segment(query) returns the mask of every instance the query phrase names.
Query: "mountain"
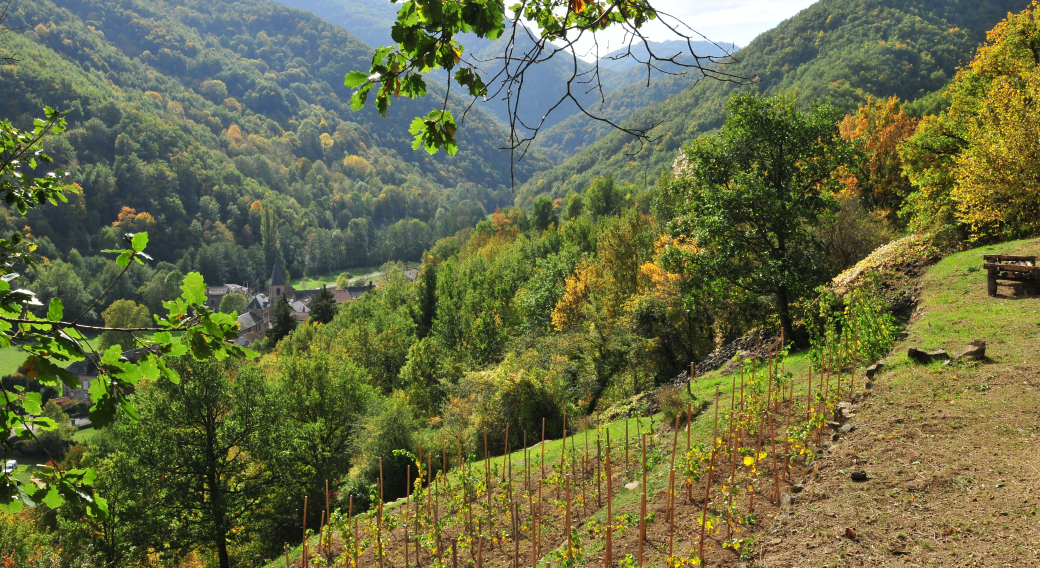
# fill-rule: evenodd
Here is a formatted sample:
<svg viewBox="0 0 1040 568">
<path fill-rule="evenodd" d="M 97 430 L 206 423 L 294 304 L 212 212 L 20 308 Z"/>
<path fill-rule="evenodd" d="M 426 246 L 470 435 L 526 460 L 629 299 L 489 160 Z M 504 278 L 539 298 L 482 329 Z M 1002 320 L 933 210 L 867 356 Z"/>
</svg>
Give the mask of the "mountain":
<svg viewBox="0 0 1040 568">
<path fill-rule="evenodd" d="M 21 61 L 0 67 L 0 113 L 24 129 L 45 105 L 69 110 L 69 131 L 50 140 L 47 147 L 85 192 L 73 205 L 47 208 L 23 221 L 5 211 L 6 228 L 29 225 L 48 258 L 65 258 L 73 249 L 86 257 L 118 243 L 120 231 L 149 229 L 153 236 L 150 250 L 159 261 L 198 260 L 203 249 L 218 247 L 233 267 L 203 273 L 207 278 L 240 282 L 267 278 L 273 258 L 258 268 L 247 250 L 272 240 L 293 276 L 371 265 L 390 259 L 416 259 L 438 237 L 473 224 L 491 210 L 511 200 L 509 153 L 495 150 L 507 136 L 501 127 L 481 110 L 471 111 L 459 132 L 461 152 L 453 157 L 413 150 L 408 124 L 437 104 L 444 87 L 433 84 L 428 100 L 393 100 L 386 120 L 370 109 L 352 112 L 342 77 L 351 70 L 367 68 L 373 50 L 347 32 L 310 13 L 263 0 L 150 2 L 142 0 L 19 0 L 11 5 L 9 25 L 20 30 L 0 37 L 0 51 L 14 53 Z M 531 153 L 516 170 L 519 181 L 551 164 Z M 277 210 L 273 233 L 262 236 L 261 213 L 265 206 Z M 460 101 L 453 98 L 450 106 L 460 111 Z"/>
<path fill-rule="evenodd" d="M 522 88 L 522 97 L 518 106 L 513 106 L 519 119 L 529 127 L 535 127 L 544 117 L 543 132 L 572 117 L 583 116 L 577 104 L 569 99 L 557 104 L 567 94 L 567 82 L 577 73 L 571 92 L 586 110 L 596 113 L 603 112 L 615 120 L 618 116 L 610 106 L 602 107 L 600 90 L 590 81 L 596 66 L 592 63 L 563 51 L 550 59 L 531 67 Z M 398 9 L 387 0 L 278 0 L 283 4 L 311 11 L 375 46 L 393 45 L 390 33 Z M 646 69 L 639 66 L 637 61 L 645 61 L 648 53 L 645 45 L 632 45 L 632 57 L 622 57 L 623 49 L 617 49 L 599 59 L 599 79 L 604 93 L 635 84 L 633 91 L 646 90 Z M 467 34 L 460 39 L 464 46 L 467 59 L 477 62 L 485 79 L 489 81 L 502 67 L 500 60 L 510 40 L 508 33 L 500 39 L 492 41 Z M 476 106 L 496 117 L 504 125 L 509 124 L 511 104 L 506 98 L 506 91 L 485 101 L 478 101 Z M 684 41 L 649 42 L 657 57 L 670 57 L 690 50 Z M 698 56 L 721 56 L 736 47 L 732 44 L 716 44 L 706 41 L 691 42 Z M 663 91 L 655 85 L 650 88 L 655 94 L 643 102 L 657 102 L 684 87 L 686 83 L 669 81 Z M 531 37 L 521 26 L 515 36 L 514 53 L 518 56 L 535 46 Z M 555 144 L 541 145 L 562 160 L 573 153 Z M 651 83 L 670 77 L 665 73 L 653 71 Z M 661 64 L 662 70 L 675 72 L 682 71 L 677 65 Z M 442 71 L 433 74 L 442 84 L 446 79 L 446 73 Z M 528 128 L 518 124 L 520 132 L 531 132 Z M 688 57 L 677 59 L 686 63 Z"/>
<path fill-rule="evenodd" d="M 725 119 L 724 108 L 729 95 L 746 90 L 795 92 L 806 102 L 817 100 L 851 110 L 871 96 L 884 97 L 894 96 L 921 105 L 936 102 L 926 96 L 942 88 L 985 38 L 985 33 L 1011 11 L 1020 11 L 1031 3 L 1027 0 L 822 0 L 758 37 L 735 55 L 739 62 L 727 67 L 727 72 L 753 79 L 742 84 L 705 79 L 690 85 L 690 78 L 675 77 L 658 82 L 653 91 L 659 96 L 685 81 L 685 89 L 659 103 L 647 106 L 654 95 L 630 86 L 610 93 L 604 114 L 629 117 L 624 124 L 639 128 L 659 124 L 653 131 L 654 141 L 642 149 L 638 140 L 575 116 L 547 131 L 540 143 L 551 152 L 582 148 L 564 163 L 529 180 L 519 192 L 517 202 L 525 204 L 541 193 L 560 198 L 569 191 L 579 191 L 597 177 L 611 175 L 618 181 L 646 184 L 669 168 L 683 142 L 719 127 Z"/>
</svg>

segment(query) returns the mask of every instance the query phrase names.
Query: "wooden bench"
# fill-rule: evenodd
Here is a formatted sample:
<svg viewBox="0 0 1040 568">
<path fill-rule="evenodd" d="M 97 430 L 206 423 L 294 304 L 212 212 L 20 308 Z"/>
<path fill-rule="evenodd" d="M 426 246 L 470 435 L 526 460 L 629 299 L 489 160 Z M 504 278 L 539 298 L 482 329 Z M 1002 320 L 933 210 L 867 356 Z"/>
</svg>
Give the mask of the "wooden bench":
<svg viewBox="0 0 1040 568">
<path fill-rule="evenodd" d="M 998 286 L 998 280 L 1019 282 L 1040 283 L 1040 266 L 1037 266 L 1037 256 L 993 255 L 983 255 L 984 263 L 983 267 L 988 273 L 988 293 L 991 297 L 996 295 Z"/>
</svg>

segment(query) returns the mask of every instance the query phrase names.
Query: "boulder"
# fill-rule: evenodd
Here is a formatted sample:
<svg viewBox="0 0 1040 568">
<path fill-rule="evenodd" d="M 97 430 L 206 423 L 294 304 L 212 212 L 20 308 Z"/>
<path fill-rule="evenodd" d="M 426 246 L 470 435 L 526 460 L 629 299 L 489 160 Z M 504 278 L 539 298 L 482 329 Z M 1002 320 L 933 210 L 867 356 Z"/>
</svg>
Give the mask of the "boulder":
<svg viewBox="0 0 1040 568">
<path fill-rule="evenodd" d="M 785 510 L 789 509 L 795 505 L 797 500 L 795 496 L 786 492 L 781 495 L 781 508 Z"/>
<path fill-rule="evenodd" d="M 963 349 L 959 351 L 954 355 L 954 359 L 980 360 L 985 358 L 986 346 L 986 342 L 981 340 L 975 340 Z"/>
<path fill-rule="evenodd" d="M 951 358 L 945 350 L 939 349 L 929 352 L 924 351 L 916 347 L 910 347 L 908 350 L 908 357 L 911 359 L 920 363 L 929 363 L 938 360 L 947 360 Z"/>
<path fill-rule="evenodd" d="M 852 472 L 851 477 L 852 481 L 859 482 L 864 482 L 868 480 L 868 477 L 865 471 L 860 470 Z"/>
</svg>

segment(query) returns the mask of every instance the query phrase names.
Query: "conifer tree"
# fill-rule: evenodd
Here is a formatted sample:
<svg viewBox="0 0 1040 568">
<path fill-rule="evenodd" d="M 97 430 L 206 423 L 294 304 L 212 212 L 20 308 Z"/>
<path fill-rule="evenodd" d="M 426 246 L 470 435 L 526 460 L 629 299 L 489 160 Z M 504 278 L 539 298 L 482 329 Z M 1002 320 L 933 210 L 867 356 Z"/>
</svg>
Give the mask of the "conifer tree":
<svg viewBox="0 0 1040 568">
<path fill-rule="evenodd" d="M 268 333 L 271 347 L 275 345 L 283 338 L 291 333 L 297 324 L 296 320 L 292 317 L 292 310 L 287 299 L 284 295 L 280 297 L 274 311 L 274 318 L 272 326 Z"/>
<path fill-rule="evenodd" d="M 310 319 L 321 324 L 326 324 L 332 321 L 336 314 L 337 310 L 337 305 L 332 292 L 328 290 L 327 286 L 323 285 L 312 306 Z"/>
</svg>

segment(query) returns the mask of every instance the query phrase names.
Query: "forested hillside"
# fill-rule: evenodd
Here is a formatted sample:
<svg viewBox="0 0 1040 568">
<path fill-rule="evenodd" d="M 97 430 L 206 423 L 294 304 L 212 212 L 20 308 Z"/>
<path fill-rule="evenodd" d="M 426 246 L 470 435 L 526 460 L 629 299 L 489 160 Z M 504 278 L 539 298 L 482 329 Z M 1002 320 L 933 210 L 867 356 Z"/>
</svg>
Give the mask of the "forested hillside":
<svg viewBox="0 0 1040 568">
<path fill-rule="evenodd" d="M 519 106 L 506 100 L 509 90 L 503 90 L 486 101 L 478 100 L 477 105 L 497 118 L 505 125 L 510 123 L 511 109 L 527 126 L 535 126 L 544 117 L 543 129 L 548 129 L 581 112 L 572 100 L 556 106 L 566 91 L 566 83 L 577 75 L 572 93 L 587 111 L 618 119 L 618 113 L 611 108 L 601 109 L 601 92 L 606 93 L 632 84 L 634 92 L 651 91 L 642 100 L 644 105 L 662 100 L 685 86 L 687 82 L 670 80 L 670 73 L 681 73 L 685 68 L 668 63 L 658 63 L 650 73 L 651 85 L 647 85 L 647 69 L 637 62 L 647 62 L 648 52 L 645 45 L 635 42 L 630 48 L 604 44 L 599 47 L 603 50 L 597 77 L 589 54 L 581 53 L 576 60 L 566 51 L 531 67 L 523 86 Z M 309 10 L 375 46 L 394 45 L 390 33 L 398 7 L 386 0 L 278 0 L 283 4 Z M 509 33 L 492 42 L 466 33 L 462 37 L 466 58 L 480 62 L 481 75 L 489 82 L 502 68 L 502 56 L 512 37 Z M 683 41 L 671 40 L 666 42 L 649 42 L 656 57 L 666 58 L 689 53 L 690 47 Z M 690 43 L 698 57 L 721 57 L 736 48 L 731 44 L 717 44 L 707 41 L 694 41 Z M 518 29 L 514 46 L 514 57 L 518 58 L 533 47 L 532 35 L 537 32 Z M 552 153 L 554 159 L 562 160 L 574 153 L 573 149 L 551 144 L 538 144 Z M 446 77 L 442 69 L 436 76 L 443 83 Z M 676 57 L 679 62 L 687 63 L 692 57 Z M 580 129 L 585 123 L 573 123 Z M 520 89 L 513 89 L 514 98 Z"/>
<path fill-rule="evenodd" d="M 926 97 L 951 81 L 958 66 L 966 63 L 989 29 L 1011 12 L 1018 12 L 1030 4 L 1028 0 L 997 0 L 989 3 L 964 0 L 822 0 L 756 38 L 736 56 L 741 62 L 728 67 L 727 71 L 750 79 L 746 85 L 715 81 L 701 81 L 691 87 L 689 79 L 679 77 L 661 81 L 650 91 L 633 85 L 608 95 L 606 115 L 621 118 L 631 116 L 625 124 L 644 127 L 657 123 L 654 143 L 643 147 L 629 136 L 576 116 L 549 130 L 541 143 L 554 152 L 583 149 L 564 163 L 532 179 L 520 190 L 518 203 L 528 203 L 535 195 L 546 194 L 556 198 L 581 189 L 597 176 L 613 175 L 617 180 L 644 183 L 644 179 L 653 180 L 670 167 L 681 145 L 696 136 L 720 127 L 725 117 L 725 103 L 733 92 L 754 91 L 763 93 L 794 92 L 805 102 L 828 102 L 850 111 L 871 96 L 885 98 L 894 95 L 912 104 L 917 113 L 934 112 L 942 99 Z"/>
<path fill-rule="evenodd" d="M 24 128 L 46 105 L 69 110 L 70 130 L 49 142 L 59 166 L 69 171 L 84 191 L 72 206 L 32 214 L 23 221 L 6 215 L 6 228 L 27 226 L 50 261 L 70 260 L 88 288 L 105 262 L 92 256 L 118 242 L 123 232 L 150 231 L 156 260 L 177 264 L 181 274 L 197 267 L 211 283 L 265 280 L 276 256 L 294 276 L 418 258 L 436 239 L 473 225 L 496 207 L 510 201 L 509 153 L 494 150 L 506 136 L 493 120 L 479 111 L 471 112 L 459 133 L 462 150 L 456 157 L 413 150 L 407 124 L 430 101 L 395 101 L 386 120 L 371 111 L 351 112 L 343 75 L 368 65 L 371 50 L 353 36 L 307 12 L 264 1 L 155 3 L 129 0 L 91 0 L 60 3 L 22 0 L 12 3 L 8 25 L 22 28 L 0 38 L 20 62 L 0 68 L 4 92 L 0 112 Z M 544 165 L 533 153 L 515 170 L 520 179 Z M 139 288 L 152 275 L 141 273 L 133 285 Z M 267 210 L 272 222 L 261 223 Z"/>
<path fill-rule="evenodd" d="M 446 565 L 449 552 L 469 566 L 635 564 L 645 551 L 648 566 L 739 566 L 796 542 L 820 543 L 808 506 L 815 483 L 872 488 L 871 468 L 900 477 L 914 464 L 879 464 L 848 454 L 849 440 L 879 441 L 852 412 L 891 392 L 892 377 L 929 375 L 943 408 L 989 390 L 987 365 L 1018 361 L 995 321 L 1015 302 L 1020 328 L 1034 327 L 1028 301 L 1040 279 L 1033 242 L 989 247 L 1005 266 L 987 273 L 975 250 L 927 275 L 929 266 L 950 252 L 1040 233 L 1040 65 L 1040 20 L 1024 0 L 824 0 L 754 41 L 728 71 L 758 77 L 754 85 L 705 80 L 645 109 L 645 101 L 684 86 L 682 77 L 635 96 L 634 85 L 613 93 L 612 109 L 634 122 L 660 120 L 659 139 L 642 153 L 619 135 L 571 130 L 565 144 L 589 145 L 558 168 L 537 154 L 523 161 L 531 180 L 513 195 L 500 124 L 481 110 L 466 120 L 457 157 L 413 152 L 407 124 L 425 105 L 394 100 L 388 119 L 349 110 L 343 74 L 368 67 L 369 47 L 315 15 L 267 1 L 19 0 L 0 48 L 20 60 L 0 67 L 0 192 L 7 200 L 0 232 L 0 355 L 18 371 L 0 378 L 11 436 L 3 444 L 20 468 L 0 477 L 0 566 L 170 568 Z M 292 291 L 286 278 L 385 262 L 375 285 Z M 937 538 L 907 539 L 845 524 L 836 529 L 858 549 L 889 539 L 889 553 L 932 555 Z M 978 342 L 944 366 L 945 352 L 912 351 L 917 362 L 891 352 L 906 330 L 924 349 L 989 333 L 991 360 Z M 933 288 L 946 277 L 971 304 L 937 317 L 920 275 Z M 273 266 L 289 267 L 252 300 L 229 288 L 210 292 L 205 283 L 265 281 Z M 780 542 L 773 513 L 808 511 Z M 979 378 L 978 388 L 945 385 L 944 372 Z M 909 440 L 896 431 L 882 445 L 894 456 Z M 956 526 L 985 547 L 987 530 Z M 68 130 L 54 111 L 48 105 L 70 109 Z M 835 458 L 854 461 L 833 476 Z M 650 508 L 634 513 L 640 491 Z"/>
</svg>

